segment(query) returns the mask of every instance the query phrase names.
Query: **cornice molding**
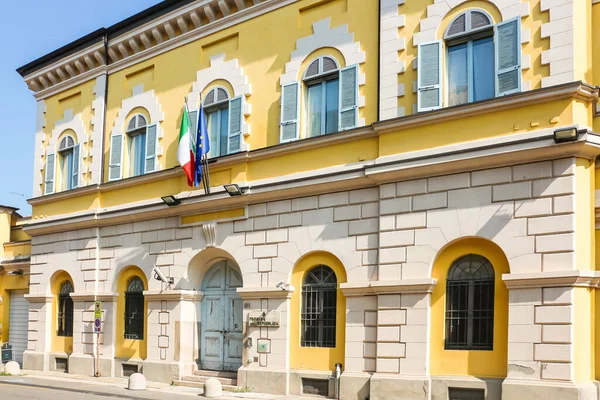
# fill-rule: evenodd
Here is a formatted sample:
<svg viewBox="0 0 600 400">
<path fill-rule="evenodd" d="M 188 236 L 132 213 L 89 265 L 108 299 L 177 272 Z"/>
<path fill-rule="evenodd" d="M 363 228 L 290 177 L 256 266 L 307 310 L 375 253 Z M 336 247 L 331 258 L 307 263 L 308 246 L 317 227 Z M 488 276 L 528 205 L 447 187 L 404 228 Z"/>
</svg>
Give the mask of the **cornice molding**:
<svg viewBox="0 0 600 400">
<path fill-rule="evenodd" d="M 534 273 L 512 274 L 503 274 L 502 279 L 508 289 L 518 289 L 548 287 L 597 287 L 600 282 L 600 271 L 584 270 L 572 270 L 570 271 L 557 271 Z"/>
<path fill-rule="evenodd" d="M 86 301 L 116 302 L 120 294 L 116 292 L 111 293 L 100 293 L 96 294 L 90 293 L 70 293 L 70 297 L 75 301 L 81 302 Z"/>
<path fill-rule="evenodd" d="M 28 301 L 30 303 L 51 303 L 54 297 L 53 295 L 41 294 L 25 294 L 24 296 Z"/>
<path fill-rule="evenodd" d="M 372 295 L 420 293 L 431 293 L 437 283 L 437 280 L 432 278 L 428 278 L 426 279 L 412 279 L 402 280 L 380 281 L 361 282 L 351 283 L 344 283 L 340 284 L 340 288 L 346 297 L 358 297 Z"/>
<path fill-rule="evenodd" d="M 526 91 L 511 95 L 467 104 L 414 114 L 403 117 L 374 123 L 373 127 L 376 132 L 381 133 L 395 132 L 400 129 L 404 129 L 469 117 L 487 113 L 491 111 L 495 112 L 525 106 L 529 106 L 550 101 L 569 98 L 589 102 L 593 102 L 598 99 L 598 88 L 589 85 L 581 81 L 578 81 L 531 91 Z"/>
<path fill-rule="evenodd" d="M 24 77 L 29 88 L 35 92 L 34 96 L 39 100 L 43 99 L 82 83 L 105 73 L 113 73 L 201 38 L 295 2 L 299 0 L 253 0 L 249 7 L 244 0 L 199 0 L 156 18 L 130 31 L 108 40 L 106 52 L 103 42 L 92 45 Z"/>
<path fill-rule="evenodd" d="M 238 288 L 237 291 L 240 296 L 243 300 L 254 299 L 290 299 L 294 291 L 294 287 L 291 286 L 284 290 L 275 287 L 247 288 Z"/>
<path fill-rule="evenodd" d="M 204 293 L 200 291 L 188 290 L 165 290 L 163 291 L 144 291 L 143 294 L 146 300 L 151 301 L 171 300 L 200 301 L 204 297 Z"/>
</svg>

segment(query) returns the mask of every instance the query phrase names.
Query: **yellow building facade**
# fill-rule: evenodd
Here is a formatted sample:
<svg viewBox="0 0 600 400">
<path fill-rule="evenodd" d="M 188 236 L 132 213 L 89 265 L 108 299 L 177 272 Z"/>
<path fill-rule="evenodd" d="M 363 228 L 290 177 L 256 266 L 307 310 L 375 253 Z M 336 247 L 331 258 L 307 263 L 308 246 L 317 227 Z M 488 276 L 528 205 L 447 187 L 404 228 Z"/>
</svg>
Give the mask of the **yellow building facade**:
<svg viewBox="0 0 600 400">
<path fill-rule="evenodd" d="M 591 32 L 600 15 L 600 6 L 593 0 L 182 0 L 163 2 L 113 26 L 99 30 L 18 69 L 37 100 L 32 216 L 23 229 L 31 238 L 28 345 L 23 358 L 25 368 L 121 377 L 140 371 L 150 380 L 195 384 L 218 372 L 224 383 L 277 394 L 315 394 L 346 399 L 521 399 L 525 398 L 598 399 L 596 292 L 600 279 L 596 254 L 596 159 L 600 153 L 598 130 L 598 39 Z M 203 111 L 210 138 L 210 192 L 189 186 L 177 160 L 179 132 L 187 108 L 194 131 Z M 94 333 L 95 301 L 102 301 L 101 334 Z"/>
<path fill-rule="evenodd" d="M 5 343 L 12 348 L 13 352 L 9 359 L 18 362 L 22 365 L 23 359 L 23 353 L 27 350 L 28 340 L 28 303 L 26 297 L 29 290 L 30 251 L 31 247 L 30 238 L 23 230 L 24 225 L 28 222 L 30 218 L 25 218 L 20 215 L 17 208 L 0 205 L 0 336 L 0 342 Z M 8 360 L 2 360 L 3 364 Z"/>
</svg>

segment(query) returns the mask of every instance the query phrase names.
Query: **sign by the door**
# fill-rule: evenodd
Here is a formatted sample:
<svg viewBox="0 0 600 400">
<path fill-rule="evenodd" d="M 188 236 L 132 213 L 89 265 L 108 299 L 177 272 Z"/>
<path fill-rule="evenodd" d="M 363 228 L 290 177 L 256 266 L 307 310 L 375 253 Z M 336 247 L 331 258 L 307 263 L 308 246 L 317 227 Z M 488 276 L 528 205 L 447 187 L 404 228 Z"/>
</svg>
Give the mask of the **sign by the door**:
<svg viewBox="0 0 600 400">
<path fill-rule="evenodd" d="M 280 327 L 280 312 L 271 310 L 269 311 L 251 311 L 248 316 L 248 325 L 251 327 Z"/>
<path fill-rule="evenodd" d="M 270 339 L 258 339 L 257 342 L 257 352 L 260 353 L 270 353 L 271 351 L 271 343 Z"/>
</svg>

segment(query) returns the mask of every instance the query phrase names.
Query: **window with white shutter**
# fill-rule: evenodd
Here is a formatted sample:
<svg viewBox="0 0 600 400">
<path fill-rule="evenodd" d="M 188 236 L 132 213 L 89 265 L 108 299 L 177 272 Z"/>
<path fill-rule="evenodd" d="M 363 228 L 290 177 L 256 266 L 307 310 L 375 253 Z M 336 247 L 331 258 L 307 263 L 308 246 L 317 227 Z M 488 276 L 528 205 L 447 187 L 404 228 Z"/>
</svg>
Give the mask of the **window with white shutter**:
<svg viewBox="0 0 600 400">
<path fill-rule="evenodd" d="M 340 77 L 339 114 L 339 131 L 355 128 L 356 126 L 358 118 L 358 65 L 354 65 L 344 68 L 340 72 Z"/>
<path fill-rule="evenodd" d="M 109 168 L 109 181 L 118 180 L 122 178 L 122 170 L 123 148 L 123 134 L 116 134 L 111 136 L 110 145 Z"/>
<path fill-rule="evenodd" d="M 442 41 L 434 41 L 436 42 L 423 43 L 418 45 L 418 112 L 439 109 L 442 105 L 442 98 L 441 83 L 442 79 L 441 70 L 441 61 Z"/>
<path fill-rule="evenodd" d="M 229 105 L 229 121 L 228 144 L 228 154 L 235 153 L 241 151 L 242 130 L 243 122 L 243 97 L 239 96 L 230 100 Z"/>
<path fill-rule="evenodd" d="M 44 194 L 50 194 L 54 193 L 54 188 L 55 166 L 55 153 L 51 153 L 46 155 L 45 179 L 45 187 Z"/>
<path fill-rule="evenodd" d="M 521 91 L 521 68 L 520 17 L 499 23 L 494 26 L 492 18 L 485 10 L 472 9 L 464 12 L 451 21 L 444 35 L 446 76 L 445 82 L 446 106 L 454 106 L 484 100 Z M 419 46 L 419 112 L 441 107 L 441 91 L 437 90 L 442 79 L 440 75 L 432 72 L 440 70 L 441 58 L 434 55 L 441 54 L 441 45 L 435 45 L 431 42 Z M 421 63 L 425 64 L 425 71 L 421 71 Z"/>
<path fill-rule="evenodd" d="M 77 188 L 78 187 L 79 179 L 79 175 L 80 153 L 80 146 L 79 144 L 73 147 L 72 172 L 71 181 L 71 189 Z"/>
<path fill-rule="evenodd" d="M 157 132 L 158 124 L 153 124 L 148 126 L 147 125 L 146 133 L 145 166 L 143 173 L 153 172 L 157 170 L 157 156 L 158 136 Z"/>
<path fill-rule="evenodd" d="M 513 19 L 497 24 L 495 28 L 496 56 L 496 95 L 500 96 L 509 94 L 519 92 L 521 88 L 521 57 L 520 16 Z"/>
<path fill-rule="evenodd" d="M 282 87 L 281 112 L 280 135 L 280 142 L 283 143 L 299 139 L 299 106 L 300 84 L 299 82 L 292 82 L 294 83 L 287 84 Z"/>
</svg>

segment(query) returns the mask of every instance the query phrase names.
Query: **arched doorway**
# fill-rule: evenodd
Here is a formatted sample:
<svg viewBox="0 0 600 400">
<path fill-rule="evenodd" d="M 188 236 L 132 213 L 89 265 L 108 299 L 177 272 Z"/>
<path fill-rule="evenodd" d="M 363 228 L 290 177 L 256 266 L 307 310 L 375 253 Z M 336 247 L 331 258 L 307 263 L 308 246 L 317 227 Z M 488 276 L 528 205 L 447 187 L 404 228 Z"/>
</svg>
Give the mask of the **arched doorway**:
<svg viewBox="0 0 600 400">
<path fill-rule="evenodd" d="M 210 268 L 203 279 L 202 288 L 204 295 L 202 302 L 200 358 L 203 369 L 219 371 L 236 371 L 242 364 L 242 330 L 243 326 L 242 317 L 242 301 L 236 289 L 242 286 L 242 277 L 238 267 L 231 261 L 226 260 L 218 262 Z"/>
</svg>

